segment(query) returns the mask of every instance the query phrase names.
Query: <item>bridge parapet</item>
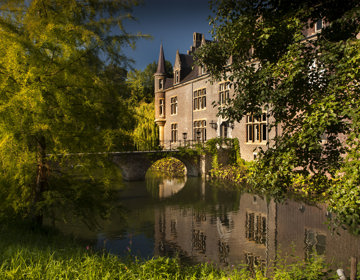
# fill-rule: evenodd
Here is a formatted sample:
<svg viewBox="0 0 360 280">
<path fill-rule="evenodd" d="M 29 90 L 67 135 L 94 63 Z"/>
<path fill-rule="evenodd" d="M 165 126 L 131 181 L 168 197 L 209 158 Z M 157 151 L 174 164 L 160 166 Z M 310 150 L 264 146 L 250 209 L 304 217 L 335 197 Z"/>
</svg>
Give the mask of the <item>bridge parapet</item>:
<svg viewBox="0 0 360 280">
<path fill-rule="evenodd" d="M 133 181 L 144 180 L 147 171 L 151 166 L 156 161 L 169 156 L 179 159 L 185 166 L 187 171 L 187 176 L 194 177 L 202 175 L 201 168 L 201 161 L 199 155 L 190 155 L 184 154 L 179 151 L 173 150 L 160 150 L 158 151 L 144 151 L 124 152 L 110 153 L 109 156 L 112 161 L 122 170 L 123 179 L 129 181 Z"/>
</svg>

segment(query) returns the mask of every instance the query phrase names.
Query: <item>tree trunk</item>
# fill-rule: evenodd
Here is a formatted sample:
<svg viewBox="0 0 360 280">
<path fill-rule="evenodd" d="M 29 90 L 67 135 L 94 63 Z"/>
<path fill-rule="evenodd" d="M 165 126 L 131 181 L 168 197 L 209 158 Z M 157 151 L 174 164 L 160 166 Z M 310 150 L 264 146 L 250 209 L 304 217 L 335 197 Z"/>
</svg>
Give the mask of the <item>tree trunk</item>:
<svg viewBox="0 0 360 280">
<path fill-rule="evenodd" d="M 38 145 L 38 159 L 36 183 L 34 191 L 33 207 L 32 212 L 32 217 L 34 226 L 42 226 L 43 220 L 43 215 L 42 210 L 37 209 L 37 204 L 43 200 L 43 193 L 47 187 L 47 179 L 48 169 L 46 159 L 46 143 L 45 138 L 46 137 L 42 136 L 37 139 Z"/>
</svg>

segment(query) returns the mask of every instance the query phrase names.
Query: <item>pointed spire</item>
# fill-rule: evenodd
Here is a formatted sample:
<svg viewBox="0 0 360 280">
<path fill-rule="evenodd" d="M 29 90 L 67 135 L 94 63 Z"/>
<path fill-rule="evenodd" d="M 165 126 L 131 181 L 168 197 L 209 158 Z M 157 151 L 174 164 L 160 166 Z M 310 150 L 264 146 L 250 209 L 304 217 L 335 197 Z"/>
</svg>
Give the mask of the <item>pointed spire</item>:
<svg viewBox="0 0 360 280">
<path fill-rule="evenodd" d="M 162 43 L 161 43 L 159 56 L 157 68 L 156 74 L 165 74 L 165 61 L 163 49 Z"/>
</svg>

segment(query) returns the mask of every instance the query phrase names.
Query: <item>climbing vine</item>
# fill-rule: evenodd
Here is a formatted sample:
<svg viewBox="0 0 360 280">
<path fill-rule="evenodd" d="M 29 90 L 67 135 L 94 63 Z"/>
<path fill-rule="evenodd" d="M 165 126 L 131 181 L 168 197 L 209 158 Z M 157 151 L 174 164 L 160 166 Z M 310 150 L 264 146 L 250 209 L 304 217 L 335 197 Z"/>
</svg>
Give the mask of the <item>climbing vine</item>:
<svg viewBox="0 0 360 280">
<path fill-rule="evenodd" d="M 206 151 L 212 155 L 212 168 L 210 171 L 210 177 L 223 180 L 231 181 L 235 183 L 240 183 L 244 181 L 246 177 L 246 172 L 245 161 L 241 158 L 240 153 L 240 149 L 239 140 L 236 138 L 214 138 L 206 141 Z M 222 166 L 219 162 L 219 150 L 225 147 L 228 151 L 230 159 L 229 164 Z"/>
</svg>

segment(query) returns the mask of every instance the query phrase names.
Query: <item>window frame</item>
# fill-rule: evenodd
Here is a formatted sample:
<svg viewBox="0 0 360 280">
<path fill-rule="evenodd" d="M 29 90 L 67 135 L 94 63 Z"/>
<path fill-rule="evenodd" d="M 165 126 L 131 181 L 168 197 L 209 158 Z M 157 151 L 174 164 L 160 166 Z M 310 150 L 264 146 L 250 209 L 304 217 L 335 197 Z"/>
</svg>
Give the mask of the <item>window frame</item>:
<svg viewBox="0 0 360 280">
<path fill-rule="evenodd" d="M 173 143 L 177 142 L 178 140 L 178 123 L 171 123 L 171 133 L 170 142 Z"/>
<path fill-rule="evenodd" d="M 165 116 L 165 100 L 164 98 L 160 98 L 159 101 L 159 116 Z"/>
<path fill-rule="evenodd" d="M 162 90 L 164 87 L 164 80 L 163 79 L 159 79 L 159 90 Z"/>
<path fill-rule="evenodd" d="M 193 111 L 194 111 L 206 110 L 206 88 L 199 88 L 201 89 L 194 90 L 193 93 Z"/>
<path fill-rule="evenodd" d="M 315 24 L 315 33 L 317 33 L 321 32 L 321 31 L 324 27 L 324 20 L 322 19 L 320 19 L 316 21 Z M 318 28 L 318 24 L 321 23 L 321 28 Z"/>
<path fill-rule="evenodd" d="M 227 121 L 225 121 L 220 124 L 220 137 L 223 138 L 228 138 L 229 136 L 229 122 Z"/>
<path fill-rule="evenodd" d="M 170 99 L 170 111 L 171 115 L 177 115 L 178 111 L 178 101 L 177 96 L 172 96 Z"/>
<path fill-rule="evenodd" d="M 224 81 L 226 82 L 219 83 L 218 94 L 219 100 L 219 104 L 222 105 L 228 104 L 228 102 L 230 98 L 230 82 L 228 81 Z"/>
<path fill-rule="evenodd" d="M 179 84 L 180 82 L 180 71 L 179 70 L 175 70 L 174 77 L 174 82 L 175 84 Z"/>
<path fill-rule="evenodd" d="M 195 141 L 199 141 L 204 142 L 207 140 L 206 123 L 207 122 L 206 119 L 200 119 L 198 120 L 194 120 L 193 123 L 193 140 Z M 198 139 L 197 132 L 200 131 L 200 136 Z"/>
<path fill-rule="evenodd" d="M 253 114 L 247 115 L 246 116 L 246 143 L 259 143 L 257 144 L 267 143 L 268 139 L 268 118 L 267 114 L 264 112 L 259 116 L 254 116 Z"/>
</svg>

